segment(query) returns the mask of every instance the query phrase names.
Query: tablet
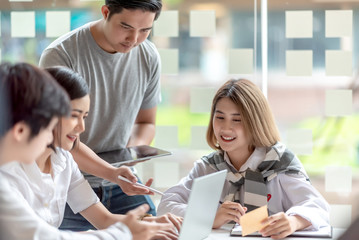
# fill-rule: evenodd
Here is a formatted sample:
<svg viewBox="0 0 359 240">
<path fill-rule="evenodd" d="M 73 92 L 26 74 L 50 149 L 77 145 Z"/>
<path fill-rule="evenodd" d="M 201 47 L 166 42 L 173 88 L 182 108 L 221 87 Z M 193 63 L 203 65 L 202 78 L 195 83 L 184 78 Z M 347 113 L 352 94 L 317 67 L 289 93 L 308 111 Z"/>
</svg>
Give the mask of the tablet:
<svg viewBox="0 0 359 240">
<path fill-rule="evenodd" d="M 112 165 L 118 167 L 125 164 L 130 164 L 145 161 L 154 158 L 171 155 L 172 153 L 168 151 L 153 147 L 146 145 L 142 145 L 140 146 L 136 146 L 125 148 L 120 149 L 112 151 L 97 153 L 99 157 L 105 160 L 111 164 Z"/>
</svg>

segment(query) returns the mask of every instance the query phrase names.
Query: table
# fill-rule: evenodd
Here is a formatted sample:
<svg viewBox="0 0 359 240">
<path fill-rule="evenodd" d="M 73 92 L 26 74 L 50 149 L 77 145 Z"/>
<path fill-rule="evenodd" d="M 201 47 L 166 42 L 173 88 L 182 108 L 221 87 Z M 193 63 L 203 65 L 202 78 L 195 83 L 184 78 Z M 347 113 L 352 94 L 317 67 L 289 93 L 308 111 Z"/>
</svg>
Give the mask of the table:
<svg viewBox="0 0 359 240">
<path fill-rule="evenodd" d="M 269 239 L 271 238 L 251 237 L 244 237 L 236 236 L 230 237 L 230 232 L 231 228 L 232 230 L 233 224 L 227 224 L 225 225 L 219 229 L 213 229 L 211 233 L 205 240 L 233 240 L 237 239 L 250 240 Z M 333 228 L 333 237 L 330 239 L 334 239 L 333 240 L 337 239 L 344 233 L 345 229 L 335 228 Z M 315 240 L 325 240 L 325 239 L 329 240 L 329 238 L 311 238 L 291 237 L 287 237 L 286 240 L 306 240 L 310 239 Z"/>
</svg>

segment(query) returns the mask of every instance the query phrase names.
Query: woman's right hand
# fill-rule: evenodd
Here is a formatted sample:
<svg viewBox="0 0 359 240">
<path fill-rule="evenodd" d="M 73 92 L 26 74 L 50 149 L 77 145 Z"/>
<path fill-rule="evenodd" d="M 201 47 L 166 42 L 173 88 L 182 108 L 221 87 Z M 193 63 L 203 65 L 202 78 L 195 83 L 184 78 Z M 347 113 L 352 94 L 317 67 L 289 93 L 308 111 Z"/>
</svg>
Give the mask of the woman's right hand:
<svg viewBox="0 0 359 240">
<path fill-rule="evenodd" d="M 241 204 L 229 201 L 226 201 L 222 203 L 217 211 L 214 222 L 212 227 L 214 228 L 218 228 L 231 221 L 234 221 L 239 224 L 240 218 L 240 217 L 244 215 L 247 210 L 247 208 L 246 207 L 242 207 Z"/>
<path fill-rule="evenodd" d="M 127 213 L 124 217 L 122 222 L 129 228 L 132 234 L 133 238 L 133 240 L 148 240 L 152 238 L 157 235 L 161 235 L 160 233 L 174 230 L 174 225 L 169 223 L 161 223 L 142 221 L 139 220 L 139 216 L 143 215 L 149 210 L 149 206 L 146 204 L 144 204 L 132 210 Z M 164 237 L 163 238 L 159 237 L 158 239 L 169 239 Z M 175 235 L 173 239 L 174 239 L 178 238 Z"/>
<path fill-rule="evenodd" d="M 133 184 L 137 182 L 137 178 L 133 173 L 130 168 L 129 168 L 125 166 L 122 166 L 118 168 L 113 168 L 113 170 L 111 174 L 111 182 L 118 184 L 121 188 L 123 192 L 130 196 L 137 195 L 154 195 L 154 193 L 147 189 L 140 186 Z M 118 176 L 120 175 L 126 178 L 132 182 L 134 183 L 129 183 L 119 179 Z M 146 183 L 145 185 L 150 187 L 153 181 L 151 177 Z"/>
</svg>

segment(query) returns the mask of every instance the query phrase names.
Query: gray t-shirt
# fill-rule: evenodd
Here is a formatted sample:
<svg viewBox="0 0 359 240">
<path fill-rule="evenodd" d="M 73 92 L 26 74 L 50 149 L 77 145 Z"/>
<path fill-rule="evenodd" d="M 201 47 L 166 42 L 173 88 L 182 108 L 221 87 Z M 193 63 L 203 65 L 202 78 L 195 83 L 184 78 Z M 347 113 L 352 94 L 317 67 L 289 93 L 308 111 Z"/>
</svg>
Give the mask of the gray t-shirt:
<svg viewBox="0 0 359 240">
<path fill-rule="evenodd" d="M 85 79 L 89 85 L 91 102 L 89 115 L 86 121 L 86 130 L 81 136 L 81 141 L 96 152 L 101 152 L 113 150 L 126 147 L 136 118 L 140 109 L 148 109 L 156 106 L 160 101 L 160 57 L 153 43 L 148 40 L 146 40 L 128 53 L 109 53 L 103 50 L 95 41 L 90 31 L 91 22 L 62 36 L 49 45 L 42 54 L 39 65 L 42 67 L 59 66 L 66 66 L 81 74 Z M 88 179 L 92 186 L 98 186 L 100 181 L 92 179 Z"/>
</svg>

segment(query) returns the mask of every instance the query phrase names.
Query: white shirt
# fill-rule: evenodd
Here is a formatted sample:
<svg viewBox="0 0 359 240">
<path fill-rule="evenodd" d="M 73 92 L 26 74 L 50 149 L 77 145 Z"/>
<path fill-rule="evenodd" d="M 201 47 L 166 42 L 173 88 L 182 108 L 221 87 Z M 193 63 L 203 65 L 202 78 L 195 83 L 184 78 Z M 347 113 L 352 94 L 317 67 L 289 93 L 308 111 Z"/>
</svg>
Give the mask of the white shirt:
<svg viewBox="0 0 359 240">
<path fill-rule="evenodd" d="M 51 153 L 51 160 L 53 175 L 42 173 L 36 163 L 30 164 L 13 164 L 4 166 L 0 169 L 8 179 L 9 183 L 13 189 L 21 195 L 41 218 L 54 227 L 59 227 L 63 220 L 66 202 L 68 203 L 72 210 L 76 213 L 81 212 L 99 201 L 99 199 L 81 173 L 70 152 L 64 150 L 60 148 L 56 148 L 56 153 Z"/>
<path fill-rule="evenodd" d="M 27 240 L 31 239 L 36 240 L 68 240 L 72 239 L 81 240 L 113 240 L 118 239 L 129 240 L 133 238 L 128 228 L 123 223 L 117 223 L 104 230 L 79 233 L 66 231 L 61 231 L 47 223 L 37 215 L 22 196 L 10 186 L 6 178 L 5 178 L 0 171 L 0 229 L 1 239 Z"/>
<path fill-rule="evenodd" d="M 298 215 L 309 221 L 312 225 L 309 229 L 316 229 L 329 224 L 329 205 L 316 189 L 309 183 L 303 175 L 299 174 L 287 174 L 281 173 L 267 183 L 268 199 L 268 210 L 273 213 L 284 212 L 289 215 Z M 176 215 L 184 217 L 193 181 L 195 178 L 216 172 L 201 160 L 197 160 L 194 165 L 190 173 L 185 177 L 175 186 L 167 190 L 162 198 L 158 208 L 157 214 L 160 215 L 170 212 Z M 265 156 L 265 150 L 262 148 L 257 148 L 245 163 L 244 163 L 239 172 L 244 171 L 248 168 L 256 169 Z M 220 201 L 222 202 L 226 201 L 225 197 L 229 191 L 231 184 L 226 178 L 223 189 Z M 232 165 L 226 156 L 225 161 Z M 244 192 L 241 188 L 241 195 Z"/>
</svg>

